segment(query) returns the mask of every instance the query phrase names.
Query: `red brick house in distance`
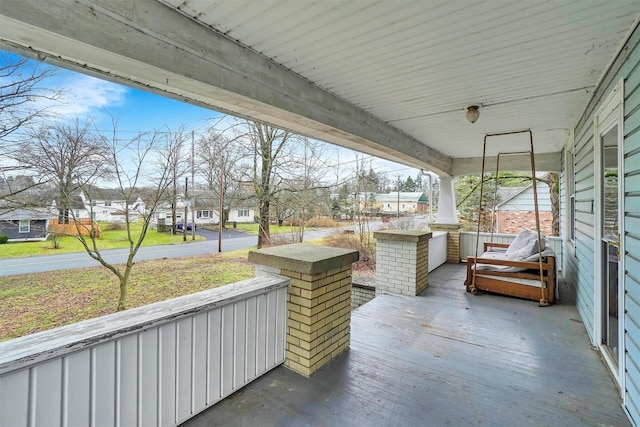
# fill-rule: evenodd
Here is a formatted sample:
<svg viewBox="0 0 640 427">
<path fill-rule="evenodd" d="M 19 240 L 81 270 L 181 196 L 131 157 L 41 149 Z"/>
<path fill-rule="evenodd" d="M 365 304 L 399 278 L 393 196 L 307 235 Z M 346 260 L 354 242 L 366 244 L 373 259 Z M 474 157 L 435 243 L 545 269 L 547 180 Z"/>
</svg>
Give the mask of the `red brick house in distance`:
<svg viewBox="0 0 640 427">
<path fill-rule="evenodd" d="M 504 188 L 500 190 L 501 194 L 501 201 L 496 207 L 496 231 L 500 233 L 517 234 L 523 227 L 532 230 L 536 230 L 535 212 L 533 192 L 533 185 L 528 186 L 519 188 Z M 553 235 L 552 228 L 552 213 L 548 186 L 538 181 L 537 186 L 538 206 L 540 222 L 540 228 L 543 233 L 548 236 Z"/>
</svg>

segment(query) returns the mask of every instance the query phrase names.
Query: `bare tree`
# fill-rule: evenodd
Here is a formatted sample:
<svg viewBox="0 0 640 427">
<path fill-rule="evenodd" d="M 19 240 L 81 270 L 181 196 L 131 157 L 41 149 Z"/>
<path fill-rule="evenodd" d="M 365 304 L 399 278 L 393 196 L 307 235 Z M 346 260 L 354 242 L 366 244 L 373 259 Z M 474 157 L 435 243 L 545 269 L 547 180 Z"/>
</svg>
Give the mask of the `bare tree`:
<svg viewBox="0 0 640 427">
<path fill-rule="evenodd" d="M 287 131 L 273 127 L 264 123 L 247 121 L 246 125 L 248 138 L 250 142 L 253 156 L 253 178 L 255 194 L 258 201 L 259 220 L 258 249 L 270 245 L 270 216 L 271 204 L 281 178 L 278 174 L 279 170 L 287 159 L 283 154 L 288 141 L 295 137 Z M 280 157 L 284 158 L 283 162 Z"/>
<path fill-rule="evenodd" d="M 44 87 L 45 81 L 55 75 L 55 70 L 32 61 L 12 54 L 1 54 L 0 59 L 0 159 L 4 160 L 0 164 L 0 199 L 3 203 L 0 208 L 4 211 L 19 208 L 36 206 L 40 201 L 34 199 L 34 193 L 41 184 L 46 183 L 46 179 L 27 169 L 21 161 L 11 161 L 10 159 L 23 160 L 17 142 L 24 138 L 23 131 L 29 129 L 42 119 L 50 117 L 47 111 L 47 106 L 52 105 L 60 99 L 60 91 Z M 30 177 L 26 179 L 14 180 L 15 176 Z"/>
<path fill-rule="evenodd" d="M 124 265 L 118 265 L 107 262 L 98 246 L 98 239 L 94 230 L 88 235 L 83 235 L 80 231 L 78 221 L 75 222 L 78 232 L 76 238 L 81 242 L 89 256 L 113 273 L 118 278 L 120 294 L 117 307 L 118 311 L 126 309 L 126 302 L 129 280 L 134 264 L 134 259 L 147 234 L 148 229 L 159 206 L 165 199 L 166 193 L 173 187 L 175 171 L 170 164 L 162 163 L 148 171 L 148 164 L 158 163 L 158 159 L 174 158 L 179 156 L 180 144 L 176 144 L 174 139 L 160 138 L 161 132 L 141 133 L 132 139 L 123 141 L 118 138 L 117 122 L 114 121 L 112 135 L 100 135 L 100 144 L 108 154 L 106 159 L 113 172 L 116 188 L 125 204 L 124 215 L 129 251 Z M 140 207 L 133 213 L 129 207 L 134 205 L 139 196 L 144 202 L 144 209 Z M 139 235 L 132 228 L 132 223 L 141 221 L 142 225 Z M 91 201 L 91 191 L 88 195 Z"/>
<path fill-rule="evenodd" d="M 326 153 L 326 144 L 300 136 L 297 140 L 297 148 L 292 154 L 288 172 L 290 179 L 284 180 L 281 188 L 275 191 L 277 199 L 284 199 L 287 203 L 292 214 L 297 217 L 298 231 L 298 241 L 303 242 L 306 222 L 314 216 L 329 213 L 330 207 L 325 205 L 328 199 L 325 191 L 332 187 L 336 183 L 327 183 L 327 178 L 332 172 L 333 166 L 329 157 Z M 289 193 L 286 198 L 281 195 Z"/>
<path fill-rule="evenodd" d="M 47 105 L 59 101 L 60 97 L 60 91 L 46 88 L 42 86 L 43 82 L 55 75 L 54 69 L 43 66 L 34 61 L 3 53 L 0 58 L 0 140 L 7 140 L 8 136 L 35 122 L 39 119 L 47 116 Z"/>
<path fill-rule="evenodd" d="M 190 170 L 190 164 L 186 148 L 186 144 L 190 137 L 183 126 L 175 130 L 164 128 L 163 132 L 165 136 L 165 144 L 160 150 L 156 163 L 159 169 L 167 171 L 170 176 L 170 184 L 168 190 L 165 195 L 165 199 L 169 204 L 171 209 L 172 223 L 172 231 L 175 232 L 177 221 L 177 209 L 178 201 L 181 189 L 179 180 L 183 176 Z M 186 229 L 187 218 L 183 218 L 183 223 Z"/>
<path fill-rule="evenodd" d="M 28 169 L 35 171 L 54 186 L 57 193 L 55 202 L 58 213 L 58 222 L 67 224 L 73 215 L 72 202 L 72 196 L 78 196 L 83 185 L 91 184 L 98 178 L 107 178 L 111 170 L 106 162 L 106 152 L 96 135 L 92 133 L 92 129 L 89 120 L 82 123 L 78 119 L 69 123 L 58 122 L 32 131 L 31 138 L 20 143 L 20 159 L 16 159 Z"/>
<path fill-rule="evenodd" d="M 356 221 L 358 229 L 358 236 L 361 250 L 371 246 L 369 223 L 367 213 L 369 209 L 370 199 L 370 184 L 367 178 L 367 170 L 371 171 L 371 160 L 367 166 L 367 158 L 356 154 L 354 166 L 355 181 L 354 202 L 354 218 Z"/>
<path fill-rule="evenodd" d="M 235 204 L 244 200 L 247 196 L 240 185 L 247 174 L 249 168 L 244 159 L 245 155 L 243 147 L 237 142 L 244 137 L 242 133 L 233 134 L 234 125 L 224 127 L 220 126 L 226 117 L 221 117 L 215 124 L 208 128 L 206 134 L 199 138 L 196 151 L 198 175 L 204 180 L 202 187 L 208 196 L 202 199 L 211 201 L 209 209 L 213 211 L 219 210 L 219 202 L 221 197 L 225 205 L 230 208 Z M 224 227 L 226 219 L 225 212 L 219 212 L 219 219 Z M 220 181 L 222 177 L 222 194 L 220 194 Z M 222 167 L 224 162 L 226 167 Z"/>
</svg>

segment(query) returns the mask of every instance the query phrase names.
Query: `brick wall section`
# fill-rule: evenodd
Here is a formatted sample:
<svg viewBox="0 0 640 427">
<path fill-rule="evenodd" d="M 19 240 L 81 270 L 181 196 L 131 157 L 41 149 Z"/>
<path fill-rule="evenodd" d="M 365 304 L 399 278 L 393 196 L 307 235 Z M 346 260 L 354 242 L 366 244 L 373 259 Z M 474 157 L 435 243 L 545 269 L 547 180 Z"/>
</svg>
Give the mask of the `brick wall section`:
<svg viewBox="0 0 640 427">
<path fill-rule="evenodd" d="M 498 232 L 508 234 L 518 234 L 522 228 L 526 228 L 530 230 L 536 230 L 535 211 L 497 211 Z M 553 216 L 551 212 L 539 212 L 540 231 L 547 236 L 552 236 L 553 234 L 552 226 Z"/>
<path fill-rule="evenodd" d="M 352 291 L 351 274 L 351 266 L 358 258 L 358 251 L 303 244 L 296 244 L 251 251 L 248 259 L 256 264 L 256 275 L 276 273 L 291 279 L 288 293 L 287 314 L 286 355 L 285 366 L 308 377 L 350 347 L 351 295 Z"/>
<path fill-rule="evenodd" d="M 433 236 L 431 232 L 412 230 L 386 230 L 373 233 L 377 240 L 376 255 L 376 294 L 387 293 L 415 296 L 428 287 L 428 240 Z"/>
<path fill-rule="evenodd" d="M 458 224 L 430 223 L 429 227 L 431 231 L 447 231 L 447 263 L 461 263 L 460 250 L 460 232 L 462 225 Z"/>
<path fill-rule="evenodd" d="M 352 285 L 351 302 L 351 306 L 353 310 L 367 303 L 375 298 L 376 290 L 375 286 L 360 284 L 353 281 Z"/>
<path fill-rule="evenodd" d="M 288 322 L 286 366 L 308 376 L 350 347 L 351 286 L 351 264 L 330 271 L 312 276 L 285 270 L 281 274 L 292 279 L 288 297 Z"/>
</svg>

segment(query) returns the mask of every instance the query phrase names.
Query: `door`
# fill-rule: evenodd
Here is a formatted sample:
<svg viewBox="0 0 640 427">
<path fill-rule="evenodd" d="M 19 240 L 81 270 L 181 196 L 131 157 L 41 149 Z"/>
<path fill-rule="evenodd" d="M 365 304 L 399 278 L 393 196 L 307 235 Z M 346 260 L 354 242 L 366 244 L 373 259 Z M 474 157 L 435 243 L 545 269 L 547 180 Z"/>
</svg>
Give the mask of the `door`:
<svg viewBox="0 0 640 427">
<path fill-rule="evenodd" d="M 594 210 L 596 220 L 594 245 L 595 253 L 594 266 L 596 330 L 596 340 L 604 360 L 621 390 L 624 388 L 624 278 L 621 258 L 622 248 L 621 237 L 623 204 L 621 175 L 623 171 L 622 151 L 623 129 L 623 82 L 621 79 L 596 115 L 594 136 L 595 140 L 595 195 Z"/>
<path fill-rule="evenodd" d="M 601 343 L 610 355 L 614 370 L 618 372 L 618 363 L 620 355 L 620 335 L 619 302 L 624 297 L 621 293 L 619 264 L 620 258 L 619 198 L 618 161 L 618 151 L 619 127 L 617 123 L 601 136 L 601 158 L 602 164 L 600 178 L 602 219 L 601 224 L 601 269 L 602 273 L 601 284 L 602 318 L 601 316 L 602 338 Z"/>
</svg>

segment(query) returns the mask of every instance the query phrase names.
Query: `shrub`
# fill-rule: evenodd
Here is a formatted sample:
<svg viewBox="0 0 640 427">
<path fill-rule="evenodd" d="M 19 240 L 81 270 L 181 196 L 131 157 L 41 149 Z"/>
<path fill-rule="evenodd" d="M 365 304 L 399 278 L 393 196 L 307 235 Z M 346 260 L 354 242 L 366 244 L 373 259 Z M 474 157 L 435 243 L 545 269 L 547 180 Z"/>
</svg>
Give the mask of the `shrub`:
<svg viewBox="0 0 640 427">
<path fill-rule="evenodd" d="M 323 243 L 329 246 L 342 248 L 358 250 L 360 255 L 360 261 L 367 261 L 375 259 L 375 242 L 368 238 L 368 234 L 362 236 L 358 233 L 350 232 L 351 233 L 339 232 L 335 232 L 335 233 L 324 238 Z"/>
<path fill-rule="evenodd" d="M 298 233 L 281 233 L 277 234 L 270 234 L 270 242 L 271 246 L 276 246 L 285 245 L 293 243 L 297 243 L 300 241 Z"/>
<path fill-rule="evenodd" d="M 4 234 L 0 234 L 0 244 L 4 244 L 8 242 L 8 236 Z"/>
<path fill-rule="evenodd" d="M 105 231 L 116 231 L 125 230 L 125 228 L 126 228 L 124 223 L 114 222 L 108 222 L 104 228 Z"/>
<path fill-rule="evenodd" d="M 306 226 L 310 227 L 329 228 L 335 227 L 337 226 L 337 222 L 331 218 L 325 217 L 313 217 L 307 221 Z"/>
<path fill-rule="evenodd" d="M 393 229 L 403 230 L 407 230 L 416 228 L 414 218 L 410 217 L 401 217 L 403 218 L 394 219 L 389 222 L 388 228 Z"/>
</svg>

